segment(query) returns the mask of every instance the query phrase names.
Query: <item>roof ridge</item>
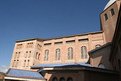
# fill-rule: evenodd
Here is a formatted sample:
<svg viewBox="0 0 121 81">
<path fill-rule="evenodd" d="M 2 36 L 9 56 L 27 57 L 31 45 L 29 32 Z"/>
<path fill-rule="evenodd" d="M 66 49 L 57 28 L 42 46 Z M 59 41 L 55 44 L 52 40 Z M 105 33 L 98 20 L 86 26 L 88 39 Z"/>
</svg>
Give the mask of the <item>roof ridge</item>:
<svg viewBox="0 0 121 81">
<path fill-rule="evenodd" d="M 36 71 L 29 70 L 21 69 L 9 68 L 9 70 L 16 70 L 27 71 L 34 72 L 38 72 Z"/>
</svg>

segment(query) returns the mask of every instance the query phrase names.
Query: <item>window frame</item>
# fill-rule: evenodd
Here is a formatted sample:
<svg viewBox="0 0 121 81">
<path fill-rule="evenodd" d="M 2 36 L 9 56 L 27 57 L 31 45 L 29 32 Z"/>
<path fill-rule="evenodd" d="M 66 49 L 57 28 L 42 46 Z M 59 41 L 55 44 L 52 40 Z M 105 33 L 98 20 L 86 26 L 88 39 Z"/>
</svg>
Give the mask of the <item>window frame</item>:
<svg viewBox="0 0 121 81">
<path fill-rule="evenodd" d="M 86 46 L 82 46 L 81 49 L 81 58 L 83 59 L 87 59 L 88 55 L 87 48 Z"/>
<path fill-rule="evenodd" d="M 60 58 L 61 51 L 60 48 L 57 48 L 55 51 L 55 60 L 60 60 L 61 56 Z"/>
<path fill-rule="evenodd" d="M 73 49 L 74 48 L 70 47 L 68 49 L 68 60 L 72 60 L 73 58 Z"/>
<path fill-rule="evenodd" d="M 49 55 L 49 50 L 47 49 L 45 50 L 44 61 L 48 61 L 49 57 L 48 59 Z"/>
<path fill-rule="evenodd" d="M 112 16 L 115 15 L 115 12 L 113 8 L 110 10 Z"/>
<path fill-rule="evenodd" d="M 106 12 L 104 15 L 105 21 L 109 20 L 108 19 L 108 14 Z"/>
</svg>

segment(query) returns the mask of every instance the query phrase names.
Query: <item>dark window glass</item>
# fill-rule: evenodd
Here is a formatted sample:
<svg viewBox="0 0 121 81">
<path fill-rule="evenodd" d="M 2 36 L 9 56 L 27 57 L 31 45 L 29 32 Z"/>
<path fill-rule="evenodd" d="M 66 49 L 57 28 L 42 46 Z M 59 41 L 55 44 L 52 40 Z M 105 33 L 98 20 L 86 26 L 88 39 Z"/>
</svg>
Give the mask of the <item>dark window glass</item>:
<svg viewBox="0 0 121 81">
<path fill-rule="evenodd" d="M 115 15 L 114 9 L 111 9 L 111 14 L 112 16 Z"/>
<path fill-rule="evenodd" d="M 74 80 L 70 77 L 66 80 L 68 81 L 72 81 Z"/>
<path fill-rule="evenodd" d="M 53 81 L 57 81 L 59 80 L 55 77 L 51 80 Z"/>
<path fill-rule="evenodd" d="M 108 15 L 107 14 L 103 15 L 105 16 L 105 20 L 108 20 Z"/>
<path fill-rule="evenodd" d="M 65 78 L 61 77 L 59 81 L 65 81 Z"/>
</svg>

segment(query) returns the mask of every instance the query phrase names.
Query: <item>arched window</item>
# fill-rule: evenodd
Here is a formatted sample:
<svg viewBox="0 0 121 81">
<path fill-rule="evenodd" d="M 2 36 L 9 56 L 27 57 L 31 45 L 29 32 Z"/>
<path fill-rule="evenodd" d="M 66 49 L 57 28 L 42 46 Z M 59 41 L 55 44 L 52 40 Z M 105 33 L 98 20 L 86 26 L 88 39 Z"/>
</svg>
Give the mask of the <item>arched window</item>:
<svg viewBox="0 0 121 81">
<path fill-rule="evenodd" d="M 49 51 L 50 50 L 45 50 L 44 61 L 48 61 Z"/>
<path fill-rule="evenodd" d="M 28 54 L 28 58 L 32 57 L 31 56 L 31 54 Z"/>
<path fill-rule="evenodd" d="M 20 54 L 20 52 L 18 52 L 17 58 L 19 58 Z"/>
<path fill-rule="evenodd" d="M 38 55 L 38 59 L 40 59 L 40 52 Z"/>
<path fill-rule="evenodd" d="M 63 77 L 61 77 L 59 81 L 65 81 L 65 78 Z"/>
<path fill-rule="evenodd" d="M 68 60 L 72 60 L 73 58 L 73 49 L 74 48 L 70 47 L 68 49 Z"/>
<path fill-rule="evenodd" d="M 86 46 L 82 46 L 81 49 L 81 58 L 87 58 L 87 47 Z"/>
<path fill-rule="evenodd" d="M 94 48 L 97 48 L 102 47 L 100 46 L 102 45 L 98 44 L 94 46 L 96 47 Z"/>
<path fill-rule="evenodd" d="M 18 58 L 17 57 L 17 52 L 15 52 L 14 59 Z"/>
<path fill-rule="evenodd" d="M 36 52 L 36 54 L 35 58 L 37 59 L 38 55 L 38 52 Z"/>
<path fill-rule="evenodd" d="M 104 14 L 105 20 L 108 20 L 108 15 L 106 14 Z"/>
<path fill-rule="evenodd" d="M 72 81 L 74 80 L 70 77 L 66 80 L 68 81 Z"/>
<path fill-rule="evenodd" d="M 26 67 L 26 60 L 24 60 L 24 64 L 23 67 Z"/>
<path fill-rule="evenodd" d="M 55 60 L 60 60 L 60 49 L 59 48 L 57 49 L 56 50 Z"/>
<path fill-rule="evenodd" d="M 112 17 L 114 14 L 115 16 L 115 12 L 113 8 L 110 10 L 111 12 Z"/>
<path fill-rule="evenodd" d="M 29 61 L 28 59 L 28 63 L 27 66 L 29 66 L 30 59 Z"/>
<path fill-rule="evenodd" d="M 59 80 L 55 77 L 51 80 L 53 81 L 57 81 Z"/>
<path fill-rule="evenodd" d="M 16 60 L 15 67 L 19 66 L 18 65 L 18 60 Z"/>
<path fill-rule="evenodd" d="M 97 66 L 100 68 L 103 68 L 104 70 L 105 66 L 101 63 Z"/>
</svg>

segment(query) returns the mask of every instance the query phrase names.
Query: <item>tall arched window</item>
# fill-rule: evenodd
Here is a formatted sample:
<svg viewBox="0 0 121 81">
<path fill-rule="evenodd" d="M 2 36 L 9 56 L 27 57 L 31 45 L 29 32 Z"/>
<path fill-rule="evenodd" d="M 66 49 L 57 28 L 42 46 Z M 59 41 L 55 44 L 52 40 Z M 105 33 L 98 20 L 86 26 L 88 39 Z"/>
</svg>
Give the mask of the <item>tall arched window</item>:
<svg viewBox="0 0 121 81">
<path fill-rule="evenodd" d="M 65 78 L 63 77 L 61 77 L 59 81 L 65 81 Z"/>
<path fill-rule="evenodd" d="M 24 60 L 24 64 L 23 67 L 26 67 L 26 60 Z"/>
<path fill-rule="evenodd" d="M 57 49 L 56 50 L 55 60 L 60 60 L 60 49 L 59 48 Z"/>
<path fill-rule="evenodd" d="M 104 14 L 105 20 L 108 20 L 108 15 L 106 14 Z"/>
<path fill-rule="evenodd" d="M 50 50 L 45 50 L 44 61 L 48 61 L 49 51 Z"/>
<path fill-rule="evenodd" d="M 110 10 L 111 12 L 112 17 L 114 14 L 115 16 L 115 12 L 113 8 Z"/>
<path fill-rule="evenodd" d="M 37 59 L 38 55 L 38 52 L 36 52 L 36 54 L 35 58 Z"/>
<path fill-rule="evenodd" d="M 40 59 L 40 52 L 38 55 L 38 59 Z"/>
<path fill-rule="evenodd" d="M 51 80 L 53 81 L 57 81 L 59 80 L 55 77 Z"/>
<path fill-rule="evenodd" d="M 81 58 L 87 58 L 87 47 L 86 46 L 82 46 L 81 49 Z"/>
<path fill-rule="evenodd" d="M 28 60 L 27 68 L 29 65 L 30 60 Z"/>
<path fill-rule="evenodd" d="M 73 58 L 73 49 L 74 48 L 70 47 L 68 49 L 68 60 L 72 60 Z"/>
<path fill-rule="evenodd" d="M 70 77 L 66 80 L 68 81 L 72 81 L 74 80 Z"/>
</svg>

